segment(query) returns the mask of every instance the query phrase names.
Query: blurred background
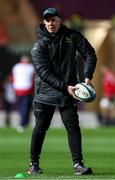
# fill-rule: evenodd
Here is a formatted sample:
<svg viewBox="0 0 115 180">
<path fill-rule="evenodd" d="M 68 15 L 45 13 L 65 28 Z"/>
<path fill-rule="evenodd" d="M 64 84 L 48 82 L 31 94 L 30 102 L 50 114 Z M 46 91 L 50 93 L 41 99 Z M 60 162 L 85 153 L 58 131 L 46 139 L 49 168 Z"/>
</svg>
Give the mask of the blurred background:
<svg viewBox="0 0 115 180">
<path fill-rule="evenodd" d="M 80 122 L 82 127 L 96 127 L 102 125 L 115 125 L 115 2 L 112 0 L 98 0 L 94 1 L 90 0 L 85 1 L 83 0 L 74 0 L 70 2 L 65 0 L 56 0 L 58 1 L 51 0 L 47 1 L 43 0 L 41 2 L 37 0 L 0 0 L 0 127 L 4 127 L 8 126 L 17 127 L 20 123 L 19 124 L 20 115 L 17 110 L 17 104 L 14 100 L 8 101 L 6 93 L 7 93 L 13 96 L 13 90 L 11 93 L 11 88 L 8 88 L 9 86 L 5 89 L 5 82 L 12 83 L 9 81 L 13 66 L 17 63 L 19 63 L 22 56 L 27 56 L 31 59 L 30 52 L 34 44 L 37 40 L 37 27 L 41 21 L 42 14 L 45 9 L 49 7 L 55 7 L 60 12 L 64 22 L 66 25 L 80 31 L 87 38 L 94 48 L 95 48 L 98 60 L 96 69 L 94 74 L 93 83 L 97 92 L 97 96 L 96 100 L 92 103 L 83 104 L 79 102 L 79 108 Z M 51 126 L 55 127 L 59 127 L 63 126 L 60 119 L 60 116 L 57 110 L 53 118 L 52 124 Z M 33 126 L 33 112 L 31 107 L 30 121 L 29 125 Z M 8 104 L 6 106 L 6 100 Z"/>
</svg>

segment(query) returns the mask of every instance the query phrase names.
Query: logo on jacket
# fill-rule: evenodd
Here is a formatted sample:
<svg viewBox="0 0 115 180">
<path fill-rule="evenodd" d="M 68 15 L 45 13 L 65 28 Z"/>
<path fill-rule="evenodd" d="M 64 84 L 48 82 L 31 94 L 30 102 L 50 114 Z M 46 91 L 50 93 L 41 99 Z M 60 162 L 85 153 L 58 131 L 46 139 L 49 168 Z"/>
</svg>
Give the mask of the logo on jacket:
<svg viewBox="0 0 115 180">
<path fill-rule="evenodd" d="M 66 38 L 66 42 L 68 43 L 72 43 L 72 39 L 67 37 Z"/>
</svg>

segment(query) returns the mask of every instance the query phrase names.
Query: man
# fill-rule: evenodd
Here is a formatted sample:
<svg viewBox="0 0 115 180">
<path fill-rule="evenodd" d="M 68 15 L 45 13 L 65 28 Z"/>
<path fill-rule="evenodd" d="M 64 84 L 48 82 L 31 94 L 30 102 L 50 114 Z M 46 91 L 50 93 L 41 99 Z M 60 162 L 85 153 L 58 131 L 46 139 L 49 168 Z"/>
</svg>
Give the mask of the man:
<svg viewBox="0 0 115 180">
<path fill-rule="evenodd" d="M 10 78 L 13 85 L 13 87 L 15 92 L 17 103 L 17 109 L 19 113 L 20 117 L 20 124 L 17 128 L 17 130 L 19 133 L 23 132 L 25 127 L 29 124 L 30 115 L 31 111 L 33 98 L 34 86 L 34 79 L 35 75 L 34 68 L 31 62 L 30 61 L 29 57 L 25 56 L 22 56 L 20 62 L 14 65 L 12 69 L 11 78 Z"/>
<path fill-rule="evenodd" d="M 76 54 L 76 51 L 79 51 L 82 55 L 87 63 L 84 72 L 84 80 L 86 84 L 91 84 L 91 79 L 92 79 L 96 64 L 96 56 L 94 50 L 87 40 L 78 32 L 74 30 L 68 28 L 62 24 L 62 21 L 56 9 L 54 8 L 49 8 L 44 11 L 43 16 L 43 22 L 40 26 L 38 31 L 39 35 L 38 38 L 38 42 L 34 46 L 32 50 L 32 57 L 33 63 L 35 70 L 36 75 L 35 82 L 34 112 L 36 120 L 36 124 L 32 136 L 30 154 L 31 161 L 30 166 L 28 172 L 30 174 L 41 174 L 42 172 L 39 165 L 39 161 L 42 148 L 46 132 L 48 129 L 56 106 L 58 106 L 61 116 L 62 120 L 67 131 L 69 144 L 70 149 L 74 166 L 75 174 L 79 175 L 84 174 L 91 174 L 92 172 L 91 168 L 84 167 L 83 161 L 81 143 L 81 135 L 76 108 L 74 105 L 76 102 L 74 98 L 74 91 L 76 88 L 75 86 L 78 82 L 76 74 L 76 62 L 75 58 Z"/>
</svg>

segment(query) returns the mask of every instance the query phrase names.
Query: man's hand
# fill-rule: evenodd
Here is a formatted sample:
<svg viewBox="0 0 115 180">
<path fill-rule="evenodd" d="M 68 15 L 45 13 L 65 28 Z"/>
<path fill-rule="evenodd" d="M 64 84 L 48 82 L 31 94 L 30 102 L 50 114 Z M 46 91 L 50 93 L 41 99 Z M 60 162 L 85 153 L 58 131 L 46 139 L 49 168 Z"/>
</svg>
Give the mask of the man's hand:
<svg viewBox="0 0 115 180">
<path fill-rule="evenodd" d="M 89 78 L 85 78 L 85 83 L 88 85 L 92 85 L 92 83 L 90 79 Z"/>
<path fill-rule="evenodd" d="M 91 80 L 87 78 L 85 78 L 85 83 L 88 85 L 90 85 L 95 89 L 93 85 Z"/>
<path fill-rule="evenodd" d="M 68 86 L 68 92 L 72 97 L 76 99 L 76 97 L 74 93 L 77 88 L 75 87 L 77 86 Z"/>
</svg>

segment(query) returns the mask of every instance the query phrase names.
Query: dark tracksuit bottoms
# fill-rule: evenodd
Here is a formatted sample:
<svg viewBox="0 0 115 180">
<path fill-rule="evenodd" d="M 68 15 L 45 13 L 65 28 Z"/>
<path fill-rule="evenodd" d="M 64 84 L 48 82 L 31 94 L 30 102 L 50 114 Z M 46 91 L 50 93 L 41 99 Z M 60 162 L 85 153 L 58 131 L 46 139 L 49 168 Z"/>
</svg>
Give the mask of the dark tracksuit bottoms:
<svg viewBox="0 0 115 180">
<path fill-rule="evenodd" d="M 36 122 L 35 127 L 32 134 L 31 143 L 30 156 L 32 164 L 33 163 L 38 163 L 39 165 L 39 160 L 46 132 L 47 131 L 49 127 L 55 110 L 55 106 L 43 104 L 36 102 L 34 104 L 34 113 Z M 62 121 L 66 129 L 68 137 L 68 141 L 72 157 L 73 162 L 74 164 L 79 163 L 82 161 L 82 157 L 81 138 L 81 134 L 79 124 L 77 111 L 76 106 L 72 105 L 69 106 L 59 107 L 59 111 L 61 115 Z"/>
</svg>

